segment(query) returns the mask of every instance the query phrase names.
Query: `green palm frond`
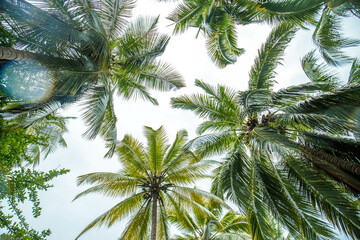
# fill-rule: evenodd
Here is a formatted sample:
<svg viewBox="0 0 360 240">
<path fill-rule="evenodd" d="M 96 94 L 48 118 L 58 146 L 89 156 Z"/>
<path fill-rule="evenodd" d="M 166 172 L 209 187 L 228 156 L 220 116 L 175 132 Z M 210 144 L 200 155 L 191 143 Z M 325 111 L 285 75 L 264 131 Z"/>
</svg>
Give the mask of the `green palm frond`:
<svg viewBox="0 0 360 240">
<path fill-rule="evenodd" d="M 242 146 L 240 146 L 227 157 L 221 166 L 214 170 L 214 178 L 212 183 L 211 192 L 220 197 L 224 196 L 228 199 L 237 204 L 241 209 L 245 209 L 249 204 L 251 195 L 248 187 L 251 181 L 250 160 L 245 150 Z"/>
<path fill-rule="evenodd" d="M 342 50 L 342 48 L 352 47 L 360 45 L 360 40 L 342 37 L 342 34 L 338 31 L 340 31 L 340 18 L 333 13 L 332 13 L 330 9 L 324 9 L 323 13 L 319 22 L 313 34 L 313 39 L 315 43 L 319 48 L 323 58 L 329 64 L 334 66 L 338 66 L 344 63 L 351 61 L 351 58 L 347 56 Z"/>
<path fill-rule="evenodd" d="M 241 107 L 243 112 L 247 114 L 252 114 L 254 115 L 268 109 L 270 104 L 271 104 L 270 101 L 271 93 L 269 90 L 265 89 L 252 89 L 254 90 L 242 91 L 244 92 L 239 92 L 238 96 L 238 100 L 239 104 Z"/>
<path fill-rule="evenodd" d="M 131 17 L 131 12 L 134 6 L 134 1 L 130 0 L 106 0 L 98 2 L 102 5 L 100 7 L 101 9 L 100 16 L 106 28 L 106 35 L 111 39 L 115 39 L 120 36 L 125 27 L 127 23 L 127 19 Z"/>
<path fill-rule="evenodd" d="M 249 90 L 262 89 L 271 89 L 273 85 L 274 81 L 275 73 L 274 71 L 278 64 L 281 64 L 284 51 L 286 47 L 295 33 L 297 29 L 291 24 L 284 22 L 279 25 L 273 29 L 266 41 L 258 52 L 258 56 L 255 60 L 255 62 L 250 71 Z"/>
<path fill-rule="evenodd" d="M 196 153 L 203 157 L 217 155 L 232 149 L 234 145 L 238 144 L 238 138 L 235 134 L 234 131 L 229 130 L 227 131 L 223 131 L 220 133 L 211 133 L 199 136 L 190 141 L 189 142 L 187 146 L 196 149 Z"/>
<path fill-rule="evenodd" d="M 109 227 L 111 226 L 118 221 L 119 221 L 124 218 L 125 218 L 132 213 L 137 209 L 143 210 L 143 207 L 140 207 L 142 202 L 141 200 L 143 196 L 143 193 L 139 193 L 125 199 L 101 215 L 90 223 L 76 238 L 77 239 L 82 235 L 95 226 L 101 226 L 105 225 Z M 146 220 L 146 218 L 144 218 L 141 222 Z M 144 217 L 143 212 L 141 217 Z"/>
<path fill-rule="evenodd" d="M 295 24 L 303 25 L 305 23 L 312 23 L 315 21 L 314 18 L 315 16 L 322 7 L 324 2 L 323 0 L 283 0 L 275 1 L 272 0 L 268 1 L 264 1 L 264 3 L 259 3 L 260 7 L 264 11 L 259 11 L 260 18 L 266 19 L 267 22 L 274 23 L 286 21 Z"/>
<path fill-rule="evenodd" d="M 303 100 L 309 99 L 314 96 L 321 91 L 325 91 L 329 89 L 329 84 L 326 82 L 310 82 L 308 83 L 291 86 L 281 89 L 276 92 L 273 92 L 271 98 L 271 106 L 275 105 L 279 108 L 288 106 L 292 106 L 300 101 L 305 101 Z"/>
<path fill-rule="evenodd" d="M 198 163 L 193 164 L 190 166 L 184 166 L 180 169 L 176 169 L 172 171 L 167 171 L 168 176 L 167 177 L 168 181 L 178 185 L 188 184 L 192 184 L 196 182 L 195 181 L 211 177 L 206 175 L 207 170 L 217 162 L 213 161 L 207 160 L 203 160 Z"/>
<path fill-rule="evenodd" d="M 360 151 L 360 144 L 357 140 L 344 136 L 336 135 L 330 136 L 322 133 L 322 134 L 314 132 L 308 132 L 304 133 L 303 132 L 301 137 L 306 144 L 312 148 L 320 150 L 325 153 L 332 154 L 344 160 L 353 162 L 354 163 L 360 163 L 360 159 L 357 153 Z"/>
<path fill-rule="evenodd" d="M 114 90 L 110 89 L 112 87 L 105 83 L 99 84 L 91 88 L 85 99 L 83 103 L 83 112 L 82 116 L 88 128 L 83 136 L 89 139 L 93 139 L 100 134 L 107 140 L 114 139 L 117 139 L 112 135 L 116 134 L 116 122 L 117 120 L 114 112 L 113 99 Z"/>
<path fill-rule="evenodd" d="M 142 176 L 146 174 L 150 171 L 150 167 L 145 161 L 145 157 L 146 153 L 145 153 L 143 144 L 129 135 L 125 135 L 121 142 L 120 141 L 116 149 L 116 153 L 120 160 L 122 164 L 124 164 L 126 172 L 134 176 Z"/>
<path fill-rule="evenodd" d="M 359 211 L 356 206 L 356 201 L 352 199 L 335 185 L 325 180 L 325 176 L 320 176 L 317 172 L 310 168 L 302 161 L 291 156 L 284 157 L 287 165 L 286 167 L 290 169 L 290 180 L 295 182 L 295 184 L 305 192 L 308 199 L 316 207 L 332 222 L 332 224 L 354 239 L 358 238 L 359 232 L 359 220 L 357 216 Z M 345 227 L 350 226 L 352 227 Z"/>
<path fill-rule="evenodd" d="M 356 115 L 352 113 L 356 112 L 359 107 L 359 96 L 360 86 L 356 84 L 342 87 L 337 89 L 333 92 L 320 95 L 299 103 L 299 104 L 288 107 L 282 109 L 286 112 L 291 113 L 308 113 L 325 114 L 329 116 L 351 121 L 357 121 Z"/>
<path fill-rule="evenodd" d="M 359 84 L 360 82 L 360 63 L 358 59 L 355 59 L 353 62 L 351 69 L 350 74 L 348 81 L 349 84 Z"/>
<path fill-rule="evenodd" d="M 319 83 L 325 83 L 328 85 L 322 90 L 333 90 L 337 87 L 339 86 L 339 79 L 335 72 L 327 65 L 323 63 L 318 63 L 319 60 L 315 57 L 315 51 L 311 51 L 311 52 L 305 55 L 301 61 L 302 63 L 302 67 L 304 71 L 307 76 L 312 82 Z"/>
<path fill-rule="evenodd" d="M 202 0 L 190 0 L 192 1 L 187 1 L 178 5 L 174 11 L 168 16 L 168 20 L 169 19 L 176 23 L 175 24 L 174 30 L 173 30 L 175 34 L 184 32 L 190 27 L 194 27 L 197 19 L 203 12 L 206 9 L 211 5 L 212 1 Z"/>
<path fill-rule="evenodd" d="M 274 214 L 287 228 L 291 232 L 292 236 L 297 236 L 301 233 L 309 239 L 321 239 L 322 237 L 333 238 L 335 237 L 331 229 L 321 218 L 321 216 L 316 209 L 312 209 L 311 203 L 309 202 L 302 196 L 296 192 L 296 188 L 293 188 L 287 181 L 287 176 L 282 174 L 281 168 L 278 170 L 270 161 L 263 157 L 259 163 L 259 171 L 258 173 L 263 183 L 264 189 L 268 198 L 267 200 L 270 202 L 271 210 Z"/>
<path fill-rule="evenodd" d="M 167 171 L 171 166 L 173 162 L 176 158 L 180 156 L 184 146 L 187 141 L 188 134 L 186 130 L 182 130 L 177 132 L 176 136 L 174 141 L 168 149 L 163 161 L 164 171 Z"/>
<path fill-rule="evenodd" d="M 131 240 L 143 239 L 147 239 L 149 238 L 148 233 L 149 228 L 148 225 L 150 221 L 151 223 L 150 217 L 151 219 L 151 201 L 146 201 L 141 207 L 132 217 L 129 221 L 124 232 L 122 234 L 120 238 L 122 240 L 128 239 Z"/>
<path fill-rule="evenodd" d="M 220 12 L 219 11 L 219 15 L 215 17 L 216 23 L 215 27 L 213 25 L 214 30 L 210 33 L 206 42 L 207 50 L 211 60 L 215 63 L 218 67 L 223 68 L 230 64 L 234 64 L 239 56 L 243 54 L 246 51 L 242 48 L 238 48 L 236 38 L 235 24 L 228 16 L 224 11 Z"/>
<path fill-rule="evenodd" d="M 355 132 L 359 132 L 359 128 L 355 122 L 353 122 L 324 115 L 316 114 L 305 114 L 299 113 L 301 114 L 295 113 L 296 114 L 288 113 L 276 114 L 273 118 L 277 125 L 287 126 L 296 129 L 300 132 L 304 131 L 305 132 L 310 130 L 313 131 L 319 131 L 326 132 L 329 134 L 338 134 L 345 133 L 345 135 L 348 131 Z"/>
<path fill-rule="evenodd" d="M 157 173 L 162 171 L 163 163 L 163 159 L 166 154 L 166 151 L 168 147 L 168 139 L 164 128 L 160 127 L 159 129 L 155 130 L 149 127 L 144 127 L 144 134 L 147 140 L 147 147 L 148 145 L 147 152 L 147 163 L 150 167 L 152 173 L 157 174 Z"/>
<path fill-rule="evenodd" d="M 176 90 L 180 88 L 185 87 L 184 81 L 182 77 L 170 64 L 164 63 L 160 61 L 157 61 L 153 64 L 139 69 L 138 77 L 134 77 L 138 82 L 145 85 L 145 86 L 155 90 L 164 91 Z"/>
</svg>

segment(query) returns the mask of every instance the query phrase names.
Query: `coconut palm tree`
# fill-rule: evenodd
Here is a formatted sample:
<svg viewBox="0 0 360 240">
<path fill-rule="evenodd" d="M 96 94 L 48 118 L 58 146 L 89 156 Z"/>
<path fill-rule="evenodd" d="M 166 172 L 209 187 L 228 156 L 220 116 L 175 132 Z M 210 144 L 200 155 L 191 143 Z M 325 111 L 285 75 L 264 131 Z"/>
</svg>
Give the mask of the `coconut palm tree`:
<svg viewBox="0 0 360 240">
<path fill-rule="evenodd" d="M 183 130 L 178 132 L 174 141 L 170 146 L 163 126 L 156 130 L 145 126 L 144 131 L 147 142 L 147 147 L 131 136 L 127 135 L 117 144 L 116 153 L 123 168 L 118 173 L 98 172 L 78 176 L 78 185 L 91 184 L 95 185 L 75 196 L 75 199 L 92 193 L 96 193 L 112 197 L 127 197 L 90 223 L 80 234 L 77 238 L 95 226 L 111 226 L 115 223 L 122 220 L 130 215 L 130 219 L 120 239 L 169 239 L 168 212 L 172 210 L 180 214 L 190 206 L 202 212 L 208 211 L 190 197 L 192 196 L 210 198 L 215 202 L 223 204 L 222 200 L 204 191 L 188 186 L 198 180 L 210 177 L 205 173 L 214 162 L 201 160 L 190 151 L 183 149 L 187 139 L 187 132 Z"/>
<path fill-rule="evenodd" d="M 311 82 L 274 91 L 275 67 L 279 64 L 284 50 L 295 31 L 291 25 L 284 23 L 274 29 L 261 48 L 250 73 L 249 87 L 247 91 L 239 92 L 220 85 L 214 87 L 198 80 L 195 84 L 205 91 L 205 94 L 187 95 L 172 99 L 172 106 L 194 112 L 205 120 L 198 128 L 199 137 L 191 141 L 201 156 L 228 153 L 223 163 L 215 172 L 212 191 L 220 196 L 224 194 L 238 205 L 242 213 L 246 215 L 251 223 L 250 233 L 254 239 L 271 239 L 270 225 L 266 220 L 269 214 L 275 218 L 277 222 L 286 228 L 295 239 L 303 237 L 310 239 L 331 239 L 336 237 L 329 224 L 324 220 L 324 216 L 335 226 L 354 239 L 360 238 L 359 202 L 349 192 L 360 193 L 358 148 L 359 116 L 354 113 L 360 108 L 359 104 L 358 61 L 354 62 L 348 84 L 341 86 L 336 78 L 324 64 L 318 64 L 313 52 L 307 55 L 303 60 L 303 68 Z"/>
<path fill-rule="evenodd" d="M 116 118 L 113 107 L 113 99 L 115 93 L 126 99 L 140 97 L 157 105 L 157 100 L 150 95 L 149 89 L 155 89 L 165 91 L 179 88 L 184 86 L 182 78 L 171 66 L 156 59 L 163 53 L 169 40 L 169 36 L 156 32 L 157 18 L 140 18 L 130 23 L 128 22 L 133 4 L 132 0 L 80 1 L 49 0 L 37 1 L 35 6 L 22 0 L 17 1 L 5 0 L 0 5 L 0 11 L 4 26 L 17 40 L 14 48 L 0 47 L 0 56 L 8 60 L 31 60 L 29 67 L 40 64 L 43 68 L 45 82 L 50 82 L 50 94 L 45 100 L 22 104 L 8 105 L 2 112 L 24 113 L 33 116 L 40 109 L 52 111 L 67 103 L 72 103 L 83 99 L 84 110 L 83 115 L 88 128 L 84 135 L 91 140 L 100 134 L 106 139 L 110 146 L 109 156 L 113 153 L 116 139 Z M 16 75 L 19 71 L 19 65 L 15 69 L 7 70 Z M 33 82 L 38 78 L 32 78 Z"/>
</svg>

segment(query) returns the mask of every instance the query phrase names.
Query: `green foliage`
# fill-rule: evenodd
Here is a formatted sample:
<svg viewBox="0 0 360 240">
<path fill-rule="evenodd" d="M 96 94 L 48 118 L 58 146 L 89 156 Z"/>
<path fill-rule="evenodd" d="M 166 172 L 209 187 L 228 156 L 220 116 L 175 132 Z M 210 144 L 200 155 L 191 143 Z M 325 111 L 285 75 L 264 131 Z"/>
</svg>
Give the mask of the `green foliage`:
<svg viewBox="0 0 360 240">
<path fill-rule="evenodd" d="M 134 3 L 130 0 L 126 1 L 113 0 L 99 1 L 67 1 L 57 0 L 37 2 L 37 7 L 21 0 L 21 4 L 16 5 L 13 1 L 7 0 L 0 7 L 0 15 L 7 19 L 6 24 L 7 30 L 13 34 L 17 40 L 15 47 L 26 50 L 21 52 L 24 57 L 19 60 L 33 60 L 47 68 L 47 72 L 50 77 L 44 81 L 51 86 L 50 96 L 44 100 L 10 104 L 0 111 L 24 117 L 33 117 L 39 115 L 46 115 L 55 111 L 66 104 L 77 102 L 83 97 L 83 117 L 88 128 L 84 134 L 86 138 L 92 139 L 100 135 L 105 139 L 110 148 L 106 156 L 112 156 L 116 142 L 116 118 L 113 107 L 114 94 L 116 93 L 125 99 L 141 98 L 154 104 L 158 104 L 157 100 L 150 94 L 150 89 L 168 91 L 184 87 L 183 78 L 169 64 L 159 61 L 158 57 L 164 52 L 169 40 L 167 35 L 159 33 L 156 29 L 158 18 L 140 18 L 128 23 Z M 47 22 L 34 28 L 38 22 Z"/>
<path fill-rule="evenodd" d="M 284 23 L 274 29 L 260 51 L 250 74 L 249 90 L 240 92 L 219 85 L 214 87 L 197 80 L 195 84 L 203 90 L 204 94 L 186 95 L 171 99 L 172 107 L 192 111 L 205 120 L 198 128 L 198 132 L 202 135 L 189 142 L 188 147 L 193 147 L 200 156 L 209 156 L 215 154 L 227 154 L 221 165 L 214 172 L 212 192 L 219 196 L 224 196 L 239 206 L 239 210 L 248 218 L 249 232 L 253 239 L 273 239 L 271 226 L 275 220 L 280 228 L 284 228 L 296 239 L 335 239 L 337 235 L 332 226 L 336 227 L 353 239 L 358 239 L 360 235 L 359 200 L 354 196 L 359 193 L 360 160 L 358 156 L 359 146 L 359 103 L 360 89 L 356 81 L 358 64 L 355 60 L 347 83 L 341 86 L 334 72 L 320 63 L 312 52 L 303 59 L 303 68 L 311 82 L 274 91 L 275 66 L 281 62 L 282 53 L 288 42 L 274 41 L 282 36 L 291 37 L 293 28 L 282 29 Z M 274 42 L 279 44 L 279 49 Z"/>
<path fill-rule="evenodd" d="M 69 171 L 64 169 L 58 170 L 51 170 L 48 172 L 44 172 L 28 169 L 22 167 L 20 168 L 15 168 L 6 174 L 4 172 L 0 172 L 0 183 L 1 187 L 0 192 L 0 228 L 7 231 L 7 236 L 13 239 L 18 239 L 37 240 L 44 239 L 51 234 L 50 229 L 40 232 L 30 227 L 25 218 L 20 207 L 20 205 L 26 201 L 30 201 L 33 205 L 32 209 L 32 213 L 35 218 L 41 215 L 40 201 L 38 197 L 38 191 L 45 191 L 52 186 L 47 183 L 54 178 L 61 175 L 65 174 Z"/>
<path fill-rule="evenodd" d="M 81 232 L 77 238 L 95 226 L 105 226 L 110 227 L 116 223 L 130 216 L 130 219 L 120 239 L 150 239 L 149 229 L 151 229 L 151 239 L 169 239 L 169 212 L 182 216 L 187 209 L 194 209 L 204 214 L 211 214 L 208 210 L 201 206 L 196 199 L 212 199 L 213 202 L 222 206 L 226 205 L 222 200 L 207 192 L 189 187 L 197 180 L 209 177 L 206 173 L 207 169 L 212 166 L 215 162 L 202 160 L 184 147 L 187 141 L 187 131 L 179 131 L 173 143 L 169 145 L 166 133 L 162 127 L 156 130 L 146 126 L 143 131 L 148 142 L 146 146 L 127 134 L 117 145 L 116 154 L 123 167 L 118 173 L 102 172 L 95 172 L 77 177 L 79 185 L 89 184 L 94 185 L 77 195 L 75 199 L 90 194 L 95 193 L 111 197 L 125 197 L 123 200 L 94 220 Z"/>
<path fill-rule="evenodd" d="M 24 128 L 14 128 L 4 119 L 0 117 L 0 142 L 1 146 L 0 151 L 0 228 L 5 230 L 8 238 L 13 239 L 36 240 L 45 239 L 50 234 L 50 230 L 45 230 L 41 232 L 31 228 L 26 221 L 25 217 L 22 213 L 21 206 L 25 201 L 33 202 L 32 213 L 35 218 L 39 216 L 41 212 L 40 201 L 38 197 L 38 191 L 45 191 L 52 186 L 48 182 L 54 178 L 61 175 L 65 174 L 69 171 L 64 169 L 58 170 L 51 170 L 48 172 L 44 172 L 24 167 L 24 165 L 33 164 L 35 160 L 30 153 L 31 146 L 45 145 L 51 142 L 47 136 L 39 134 L 29 134 Z"/>
</svg>

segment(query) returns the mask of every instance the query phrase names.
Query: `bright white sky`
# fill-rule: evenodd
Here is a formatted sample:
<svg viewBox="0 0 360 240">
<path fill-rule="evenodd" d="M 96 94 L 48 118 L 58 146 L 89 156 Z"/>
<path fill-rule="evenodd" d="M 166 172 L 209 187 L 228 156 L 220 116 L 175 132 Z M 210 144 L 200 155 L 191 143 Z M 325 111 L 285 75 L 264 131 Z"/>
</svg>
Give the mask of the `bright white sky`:
<svg viewBox="0 0 360 240">
<path fill-rule="evenodd" d="M 160 102 L 160 106 L 154 106 L 141 100 L 129 102 L 120 99 L 116 100 L 116 112 L 118 119 L 118 138 L 122 139 L 123 135 L 128 133 L 143 141 L 143 126 L 145 125 L 155 128 L 164 125 L 172 141 L 177 131 L 181 129 L 188 130 L 190 138 L 195 137 L 195 128 L 201 121 L 190 112 L 179 110 L 171 109 L 169 105 L 170 98 L 184 94 L 197 91 L 194 86 L 194 80 L 199 79 L 212 84 L 222 84 L 240 90 L 245 90 L 248 85 L 248 73 L 259 48 L 266 38 L 271 28 L 265 25 L 252 25 L 239 28 L 238 35 L 238 46 L 246 49 L 246 53 L 240 57 L 237 63 L 224 69 L 217 69 L 207 56 L 204 41 L 201 35 L 195 40 L 196 29 L 189 31 L 182 35 L 172 37 L 162 59 L 172 64 L 184 77 L 187 87 L 176 92 L 165 93 L 153 92 Z M 85 173 L 104 171 L 116 171 L 121 167 L 116 159 L 104 159 L 103 157 L 106 152 L 103 142 L 99 139 L 92 141 L 84 140 L 81 136 L 85 129 L 80 118 L 69 122 L 69 131 L 65 136 L 68 145 L 67 149 L 60 149 L 41 163 L 41 169 L 66 168 L 72 171 L 66 175 L 58 177 L 53 183 L 55 187 L 46 192 L 40 194 L 41 205 L 43 209 L 42 214 L 38 219 L 28 218 L 29 224 L 39 230 L 51 227 L 52 233 L 48 240 L 61 240 L 74 239 L 81 231 L 91 221 L 117 203 L 118 199 L 105 198 L 95 195 L 90 195 L 72 202 L 73 197 L 86 188 L 76 187 L 76 177 Z M 283 87 L 304 82 L 306 78 L 300 67 L 300 58 L 314 48 L 311 39 L 311 31 L 300 31 L 292 42 L 286 51 L 285 65 L 278 67 L 277 88 Z M 138 0 L 136 14 L 158 15 L 161 10 L 161 31 L 171 33 L 172 27 L 165 27 L 171 23 L 164 19 L 177 4 L 173 3 L 159 3 L 153 0 Z M 94 228 L 80 238 L 86 240 L 114 240 L 119 238 L 126 222 L 120 222 L 111 228 Z M 352 35 L 360 36 L 359 20 L 348 20 L 347 26 Z M 65 110 L 65 115 L 79 117 L 79 108 L 75 106 Z M 346 66 L 345 71 L 347 76 L 350 66 Z M 360 56 L 359 47 L 355 53 Z M 30 216 L 32 210 L 26 211 Z"/>
</svg>

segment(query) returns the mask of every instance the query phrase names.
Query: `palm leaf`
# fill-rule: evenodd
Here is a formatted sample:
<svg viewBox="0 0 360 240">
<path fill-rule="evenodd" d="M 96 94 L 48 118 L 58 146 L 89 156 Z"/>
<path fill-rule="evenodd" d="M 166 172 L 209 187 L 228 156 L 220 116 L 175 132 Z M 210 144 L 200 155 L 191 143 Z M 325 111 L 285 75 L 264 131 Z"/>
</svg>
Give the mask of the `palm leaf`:
<svg viewBox="0 0 360 240">
<path fill-rule="evenodd" d="M 315 43 L 319 48 L 323 58 L 329 65 L 337 66 L 350 61 L 352 59 L 345 55 L 341 48 L 344 48 L 358 46 L 360 42 L 359 40 L 346 38 L 342 37 L 340 31 L 340 18 L 332 13 L 331 13 L 330 9 L 324 9 L 323 13 L 319 22 L 313 34 L 313 39 Z"/>
<path fill-rule="evenodd" d="M 249 90 L 262 89 L 268 89 L 272 88 L 274 81 L 275 73 L 274 71 L 278 64 L 281 64 L 283 54 L 286 47 L 296 32 L 296 28 L 291 24 L 284 22 L 273 29 L 266 41 L 258 52 L 258 56 L 255 60 L 255 62 L 250 71 Z"/>
</svg>

